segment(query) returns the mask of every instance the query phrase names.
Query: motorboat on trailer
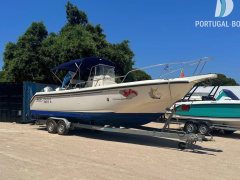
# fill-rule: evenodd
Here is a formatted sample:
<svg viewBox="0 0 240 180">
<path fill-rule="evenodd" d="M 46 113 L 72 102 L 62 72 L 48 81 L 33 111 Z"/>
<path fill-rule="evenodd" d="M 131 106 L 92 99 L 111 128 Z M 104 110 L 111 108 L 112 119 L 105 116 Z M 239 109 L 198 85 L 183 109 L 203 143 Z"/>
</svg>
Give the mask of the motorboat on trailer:
<svg viewBox="0 0 240 180">
<path fill-rule="evenodd" d="M 166 109 L 171 107 L 173 103 L 182 98 L 193 86 L 195 84 L 204 80 L 217 78 L 217 75 L 213 74 L 201 75 L 180 78 L 147 80 L 142 81 L 117 83 L 115 81 L 115 63 L 103 58 L 90 57 L 75 60 L 62 64 L 50 70 L 57 77 L 56 73 L 60 70 L 64 70 L 68 71 L 62 83 L 62 87 L 54 91 L 46 92 L 39 92 L 34 95 L 31 100 L 30 105 L 31 114 L 33 119 L 46 119 L 50 117 L 62 117 L 66 118 L 71 122 L 76 122 L 84 124 L 101 125 L 108 125 L 118 127 L 133 127 L 143 125 L 155 120 L 165 113 Z M 212 58 L 202 58 L 200 59 L 182 63 L 181 69 L 192 64 L 197 64 L 204 63 L 204 66 Z M 166 64 L 161 64 L 157 66 L 169 67 L 171 63 Z"/>
<path fill-rule="evenodd" d="M 231 133 L 237 130 L 240 130 L 240 100 L 231 90 L 227 89 L 223 89 L 219 92 L 219 86 L 213 86 L 210 92 L 208 95 L 202 96 L 197 96 L 195 92 L 200 87 L 196 86 L 188 92 L 186 96 L 172 106 L 172 110 L 174 107 L 174 113 L 173 118 L 185 123 L 185 129 L 187 132 L 194 133 L 198 130 L 201 134 L 208 134 L 211 129 L 218 129 L 223 130 L 227 133 Z"/>
</svg>

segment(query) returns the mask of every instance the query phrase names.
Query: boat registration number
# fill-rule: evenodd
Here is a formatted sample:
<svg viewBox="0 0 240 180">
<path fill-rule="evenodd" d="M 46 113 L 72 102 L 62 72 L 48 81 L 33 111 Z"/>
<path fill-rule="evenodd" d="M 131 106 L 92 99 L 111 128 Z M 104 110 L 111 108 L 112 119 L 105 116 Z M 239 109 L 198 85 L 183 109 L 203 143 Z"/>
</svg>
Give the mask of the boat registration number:
<svg viewBox="0 0 240 180">
<path fill-rule="evenodd" d="M 36 101 L 37 102 L 50 103 L 51 103 L 51 98 L 37 98 Z"/>
</svg>

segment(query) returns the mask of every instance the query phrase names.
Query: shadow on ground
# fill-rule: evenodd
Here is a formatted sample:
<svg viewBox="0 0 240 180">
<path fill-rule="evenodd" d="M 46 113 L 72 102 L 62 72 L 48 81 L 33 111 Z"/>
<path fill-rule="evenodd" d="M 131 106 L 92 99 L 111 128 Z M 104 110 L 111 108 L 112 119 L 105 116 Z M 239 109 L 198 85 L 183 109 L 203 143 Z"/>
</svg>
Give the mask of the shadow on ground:
<svg viewBox="0 0 240 180">
<path fill-rule="evenodd" d="M 161 138 L 148 136 L 139 135 L 127 134 L 118 133 L 104 132 L 92 130 L 82 129 L 76 129 L 69 132 L 67 136 L 77 136 L 92 139 L 96 139 L 106 141 L 111 141 L 116 142 L 133 144 L 147 146 L 164 148 L 181 151 L 178 149 L 178 145 L 181 141 L 170 139 Z M 219 153 L 223 151 L 221 150 L 214 149 L 208 148 L 204 148 L 200 146 L 195 144 L 190 144 L 183 152 L 195 153 L 200 154 L 212 155 L 216 156 L 217 155 L 212 153 Z M 41 130 L 47 131 L 45 126 L 41 126 L 36 129 Z"/>
<path fill-rule="evenodd" d="M 238 139 L 240 139 L 240 136 L 239 131 L 236 132 L 232 134 L 226 134 L 223 132 L 219 132 L 215 131 L 217 132 L 211 132 L 211 135 L 214 136 L 225 138 Z"/>
</svg>

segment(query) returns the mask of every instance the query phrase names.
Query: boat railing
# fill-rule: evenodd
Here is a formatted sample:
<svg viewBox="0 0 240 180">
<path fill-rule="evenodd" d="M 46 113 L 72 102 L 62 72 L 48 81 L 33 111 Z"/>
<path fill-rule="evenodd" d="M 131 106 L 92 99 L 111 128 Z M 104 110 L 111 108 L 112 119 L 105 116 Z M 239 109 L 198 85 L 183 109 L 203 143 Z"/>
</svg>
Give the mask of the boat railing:
<svg viewBox="0 0 240 180">
<path fill-rule="evenodd" d="M 80 81 L 80 68 L 82 64 L 82 63 L 78 65 L 78 64 L 75 63 L 76 67 L 75 73 L 74 71 L 73 74 L 67 74 L 62 82 L 56 74 L 58 70 L 58 69 L 55 68 L 52 72 L 56 77 L 62 84 L 62 89 L 77 88 L 79 85 L 79 88 L 88 87 L 95 87 L 99 85 L 100 80 L 105 81 L 109 81 L 109 78 L 106 78 L 106 75 L 109 75 L 110 78 L 114 80 L 111 80 L 116 83 L 115 74 L 113 77 L 112 74 L 112 68 L 115 68 L 114 67 L 102 64 L 99 64 L 91 67 L 90 72 L 88 76 L 88 80 L 84 82 Z M 124 82 L 129 74 L 135 71 L 143 70 L 156 67 L 162 66 L 164 68 L 163 69 L 158 77 L 159 80 L 162 77 L 173 73 L 184 69 L 185 68 L 196 65 L 196 67 L 192 76 L 193 76 L 198 73 L 201 74 L 207 62 L 211 61 L 214 59 L 211 57 L 204 57 L 202 58 L 184 62 L 168 63 L 154 65 L 132 70 L 127 73 L 127 74 L 123 76 L 119 76 L 116 78 L 122 78 L 124 79 L 120 82 L 122 83 Z M 95 80 L 91 79 L 92 73 L 96 73 L 93 75 L 96 76 L 97 71 L 96 67 L 111 67 L 105 72 L 104 70 L 104 76 L 99 79 L 95 79 Z M 74 78 L 77 74 L 78 72 L 79 78 L 78 82 L 72 83 L 74 80 Z M 102 81 L 102 85 L 106 84 Z M 71 86 L 74 85 L 75 83 L 75 86 Z M 56 72 L 54 72 L 55 69 Z M 67 81 L 65 81 L 66 78 Z M 95 68 L 94 70 L 92 69 Z"/>
<path fill-rule="evenodd" d="M 192 76 L 196 75 L 197 73 L 197 71 L 199 76 L 202 72 L 207 62 L 211 61 L 215 58 L 211 57 L 204 57 L 202 58 L 201 58 L 189 61 L 184 62 L 168 63 L 154 65 L 141 68 L 134 69 L 128 72 L 127 74 L 123 76 L 119 76 L 118 78 L 123 78 L 122 82 L 120 83 L 123 83 L 128 75 L 133 72 L 136 71 L 152 68 L 161 66 L 165 66 L 164 67 L 159 76 L 158 75 L 158 79 L 159 79 L 164 76 L 171 74 L 177 71 L 180 71 L 187 67 L 196 65 L 196 67 L 194 71 Z M 171 67 L 173 66 L 173 65 L 179 65 L 181 66 L 175 69 Z M 163 74 L 165 70 L 166 71 L 170 71 L 166 73 L 164 74 Z M 201 65 L 202 63 L 202 67 Z M 199 70 L 199 73 L 198 71 Z"/>
</svg>

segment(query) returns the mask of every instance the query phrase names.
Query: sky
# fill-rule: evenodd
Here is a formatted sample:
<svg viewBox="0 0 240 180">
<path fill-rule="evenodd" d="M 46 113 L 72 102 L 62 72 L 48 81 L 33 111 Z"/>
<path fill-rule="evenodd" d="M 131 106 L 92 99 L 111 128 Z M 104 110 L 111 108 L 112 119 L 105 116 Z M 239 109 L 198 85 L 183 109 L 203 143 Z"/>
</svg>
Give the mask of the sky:
<svg viewBox="0 0 240 180">
<path fill-rule="evenodd" d="M 239 70 L 240 66 L 240 27 L 195 27 L 196 21 L 213 21 L 228 22 L 228 25 L 235 21 L 239 21 L 240 26 L 240 1 L 233 0 L 234 6 L 232 11 L 227 17 L 215 17 L 217 0 L 170 0 L 166 1 L 160 0 L 98 0 L 71 0 L 70 2 L 81 10 L 86 12 L 89 22 L 95 25 L 100 24 L 107 36 L 107 40 L 112 43 L 119 43 L 125 40 L 129 40 L 131 48 L 135 54 L 134 59 L 135 63 L 134 67 L 139 68 L 155 64 L 186 61 L 196 59 L 203 57 L 214 57 L 214 60 L 208 63 L 202 73 L 220 73 L 224 74 L 228 77 L 233 78 L 240 84 Z M 6 43 L 10 41 L 16 43 L 19 36 L 21 36 L 33 22 L 43 21 L 49 33 L 52 32 L 58 33 L 67 22 L 66 18 L 65 7 L 67 0 L 12 0 L 4 1 L 2 0 L 0 8 L 0 67 L 3 67 L 3 54 Z M 153 76 L 152 71 L 146 71 Z"/>
</svg>

